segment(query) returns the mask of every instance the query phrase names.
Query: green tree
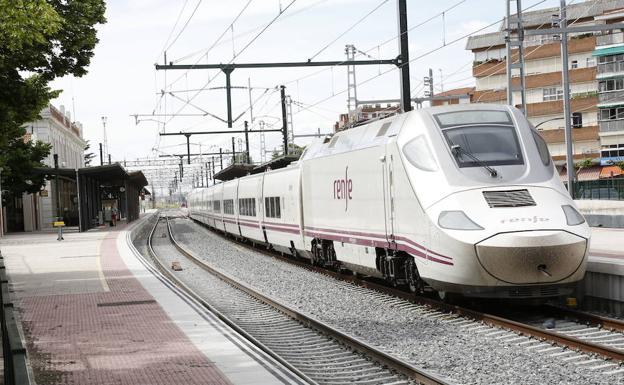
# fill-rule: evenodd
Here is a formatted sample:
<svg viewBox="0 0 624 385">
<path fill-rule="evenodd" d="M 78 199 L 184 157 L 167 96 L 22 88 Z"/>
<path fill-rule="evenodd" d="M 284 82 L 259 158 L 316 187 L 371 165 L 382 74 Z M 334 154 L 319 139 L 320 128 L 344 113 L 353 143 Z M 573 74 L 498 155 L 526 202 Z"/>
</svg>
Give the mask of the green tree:
<svg viewBox="0 0 624 385">
<path fill-rule="evenodd" d="M 616 164 L 623 172 L 624 170 L 624 161 L 623 162 L 619 162 Z"/>
<path fill-rule="evenodd" d="M 48 84 L 53 79 L 67 75 L 80 76 L 86 74 L 97 40 L 95 25 L 104 23 L 105 4 L 103 0 L 0 0 L 0 85 L 0 165 L 2 169 L 3 187 L 12 195 L 40 190 L 44 179 L 33 176 L 33 168 L 42 165 L 42 161 L 49 153 L 51 146 L 23 139 L 25 134 L 24 124 L 37 119 L 41 110 L 48 105 L 50 100 L 58 96 L 61 91 L 51 90 Z"/>
<path fill-rule="evenodd" d="M 594 164 L 593 160 L 589 158 L 586 158 L 582 160 L 575 164 L 575 166 L 577 169 L 576 175 L 578 175 L 581 171 L 582 169 L 590 167 Z"/>
</svg>

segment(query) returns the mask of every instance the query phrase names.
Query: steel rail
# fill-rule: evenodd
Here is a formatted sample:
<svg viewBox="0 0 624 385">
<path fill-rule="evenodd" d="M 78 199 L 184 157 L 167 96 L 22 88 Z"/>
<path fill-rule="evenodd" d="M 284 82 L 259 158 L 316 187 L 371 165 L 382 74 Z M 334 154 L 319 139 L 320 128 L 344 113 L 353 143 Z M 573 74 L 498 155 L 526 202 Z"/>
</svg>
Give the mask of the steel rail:
<svg viewBox="0 0 624 385">
<path fill-rule="evenodd" d="M 314 385 L 318 385 L 317 383 L 291 364 L 243 329 L 228 317 L 206 301 L 198 294 L 176 277 L 159 259 L 153 247 L 152 239 L 157 227 L 163 218 L 159 217 L 155 222 L 154 226 L 150 232 L 147 239 L 147 245 L 148 251 L 153 261 L 158 265 L 158 269 L 171 281 L 206 308 L 227 325 L 277 362 L 282 365 L 308 384 Z M 167 227 L 168 231 L 171 237 L 168 217 L 166 217 Z"/>
<path fill-rule="evenodd" d="M 579 322 L 583 322 L 595 326 L 599 326 L 604 329 L 619 332 L 624 332 L 624 320 L 610 318 L 578 310 L 556 305 L 544 305 L 543 307 L 544 311 L 554 315 L 563 315 L 577 319 Z"/>
<path fill-rule="evenodd" d="M 292 318 L 313 329 L 330 336 L 357 351 L 390 368 L 415 380 L 424 385 L 449 385 L 452 384 L 445 379 L 440 378 L 433 374 L 375 348 L 356 338 L 332 327 L 310 316 L 306 315 L 283 304 L 267 295 L 261 293 L 242 283 L 226 273 L 214 268 L 195 256 L 177 241 L 171 230 L 168 219 L 167 224 L 171 241 L 177 249 L 200 267 L 231 285 L 264 303 L 277 309 Z"/>
<path fill-rule="evenodd" d="M 362 287 L 381 292 L 403 299 L 416 304 L 427 305 L 444 312 L 449 312 L 497 327 L 504 328 L 518 332 L 524 335 L 554 342 L 562 346 L 600 355 L 607 358 L 624 362 L 624 350 L 620 350 L 603 345 L 590 342 L 574 337 L 525 324 L 498 316 L 435 300 L 367 280 L 360 279 L 352 275 L 347 275 L 323 268 L 314 266 L 296 259 L 279 255 L 258 248 L 254 248 L 243 242 L 239 243 L 262 253 L 309 270 L 329 275 L 337 279 L 356 284 Z M 603 317 L 593 316 L 583 313 L 577 312 L 582 319 L 609 327 L 624 327 L 623 323 Z M 197 223 L 207 227 L 202 223 L 193 219 Z"/>
</svg>

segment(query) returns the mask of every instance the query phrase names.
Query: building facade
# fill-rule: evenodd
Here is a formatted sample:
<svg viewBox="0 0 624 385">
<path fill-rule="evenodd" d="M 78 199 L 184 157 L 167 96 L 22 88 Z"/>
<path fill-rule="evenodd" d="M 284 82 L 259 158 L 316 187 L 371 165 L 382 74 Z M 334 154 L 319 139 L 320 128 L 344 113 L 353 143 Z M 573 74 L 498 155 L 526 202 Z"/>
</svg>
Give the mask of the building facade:
<svg viewBox="0 0 624 385">
<path fill-rule="evenodd" d="M 600 155 L 600 163 L 604 166 L 612 165 L 624 161 L 624 35 L 621 29 L 597 36 L 596 48 L 593 54 L 597 59 L 598 105 L 598 121 L 601 146 Z M 615 23 L 621 23 L 624 19 L 624 9 L 615 9 L 596 18 L 608 24 Z"/>
<path fill-rule="evenodd" d="M 62 106 L 58 109 L 50 105 L 40 113 L 41 119 L 26 125 L 27 138 L 51 144 L 52 148 L 49 155 L 43 162 L 47 167 L 54 167 L 54 154 L 58 154 L 58 167 L 63 168 L 76 169 L 84 167 L 84 150 L 87 142 L 83 139 L 83 129 L 80 123 L 72 122 L 70 113 Z M 21 207 L 23 221 L 20 225 L 16 219 L 11 231 L 32 231 L 50 229 L 58 214 L 65 219 L 67 225 L 78 225 L 78 216 L 77 193 L 75 180 L 64 177 L 58 177 L 58 189 L 56 179 L 49 180 L 38 194 L 24 194 L 22 198 Z M 19 218 L 20 214 L 18 209 L 13 216 Z"/>
<path fill-rule="evenodd" d="M 525 89 L 528 118 L 537 128 L 547 142 L 554 161 L 564 161 L 566 153 L 564 137 L 562 67 L 560 43 L 557 36 L 547 35 L 527 36 L 524 41 L 525 81 Z M 591 33 L 577 33 L 568 35 L 568 67 L 575 160 L 590 159 L 596 161 L 600 159 L 603 146 L 599 120 L 599 86 L 598 77 L 599 65 L 595 52 L 604 37 Z M 505 33 L 502 29 L 497 32 L 473 36 L 468 40 L 466 48 L 474 52 L 474 61 L 472 71 L 475 81 L 475 90 L 472 96 L 472 102 L 506 103 L 507 86 Z M 604 0 L 569 5 L 567 9 L 569 24 L 576 26 L 605 24 L 604 16 L 624 6 L 624 0 Z M 551 8 L 523 13 L 523 24 L 526 29 L 539 29 L 550 28 L 553 15 L 558 15 L 558 8 Z M 520 91 L 513 91 L 514 103 L 520 103 Z M 520 77 L 516 76 L 512 78 L 513 86 L 520 86 Z M 517 60 L 518 50 L 512 50 L 513 61 Z"/>
</svg>

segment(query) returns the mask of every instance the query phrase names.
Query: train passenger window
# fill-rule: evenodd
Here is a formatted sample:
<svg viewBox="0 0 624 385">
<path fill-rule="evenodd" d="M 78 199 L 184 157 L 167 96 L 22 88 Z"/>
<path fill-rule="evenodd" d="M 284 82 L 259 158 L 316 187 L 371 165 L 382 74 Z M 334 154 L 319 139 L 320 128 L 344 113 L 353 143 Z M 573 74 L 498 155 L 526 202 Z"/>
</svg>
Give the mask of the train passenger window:
<svg viewBox="0 0 624 385">
<path fill-rule="evenodd" d="M 509 115 L 506 111 L 490 110 L 468 110 L 464 111 L 435 114 L 434 116 L 440 127 L 445 128 L 454 126 L 478 124 L 496 124 L 513 125 L 512 121 Z"/>
<path fill-rule="evenodd" d="M 281 216 L 280 197 L 265 197 L 265 216 L 271 218 L 281 218 Z"/>
<path fill-rule="evenodd" d="M 543 138 L 542 138 L 538 132 L 532 130 L 533 137 L 535 141 L 541 160 L 545 166 L 546 166 L 550 165 L 551 157 L 549 153 L 548 147 L 546 143 Z"/>
<path fill-rule="evenodd" d="M 459 167 L 478 167 L 484 164 L 489 166 L 500 165 L 519 165 L 524 164 L 518 139 L 515 130 L 513 126 L 489 126 L 476 125 L 446 129 L 442 131 L 450 147 L 459 146 L 460 151 L 453 153 Z"/>
<path fill-rule="evenodd" d="M 255 198 L 242 198 L 240 199 L 239 200 L 239 214 L 245 216 L 256 216 L 255 202 Z"/>
<path fill-rule="evenodd" d="M 422 134 L 413 139 L 403 146 L 403 152 L 408 161 L 414 166 L 425 171 L 437 171 L 437 164 L 427 144 L 426 139 Z"/>
<path fill-rule="evenodd" d="M 226 199 L 228 200 L 223 200 L 223 212 L 226 214 L 234 215 L 234 203 L 233 199 Z"/>
<path fill-rule="evenodd" d="M 214 211 L 218 213 L 222 212 L 221 211 L 221 201 L 219 200 L 215 200 L 217 201 L 213 201 Z"/>
</svg>

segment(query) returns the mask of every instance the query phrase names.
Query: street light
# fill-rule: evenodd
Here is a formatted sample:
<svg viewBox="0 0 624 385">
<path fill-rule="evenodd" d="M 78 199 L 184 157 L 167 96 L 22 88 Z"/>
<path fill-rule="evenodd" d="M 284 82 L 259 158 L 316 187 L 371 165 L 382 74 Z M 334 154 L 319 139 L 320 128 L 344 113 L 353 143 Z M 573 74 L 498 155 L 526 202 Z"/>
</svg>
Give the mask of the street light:
<svg viewBox="0 0 624 385">
<path fill-rule="evenodd" d="M 104 159 L 106 159 L 106 154 L 108 154 L 107 135 L 106 130 L 107 116 L 102 116 L 101 118 L 103 126 L 103 135 L 104 155 Z"/>
</svg>

